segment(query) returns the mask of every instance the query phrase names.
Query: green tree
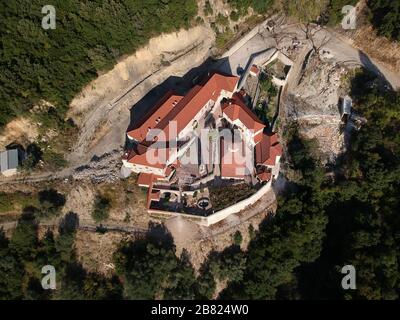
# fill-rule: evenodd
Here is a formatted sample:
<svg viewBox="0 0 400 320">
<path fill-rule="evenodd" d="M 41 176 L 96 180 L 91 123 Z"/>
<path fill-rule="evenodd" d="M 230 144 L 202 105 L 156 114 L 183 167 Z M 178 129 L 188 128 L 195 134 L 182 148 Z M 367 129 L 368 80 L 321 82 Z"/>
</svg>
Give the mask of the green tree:
<svg viewBox="0 0 400 320">
<path fill-rule="evenodd" d="M 243 238 L 240 232 L 241 231 L 236 231 L 233 236 L 234 243 L 235 245 L 240 246 L 242 244 Z"/>
<path fill-rule="evenodd" d="M 0 230 L 0 299 L 3 300 L 19 299 L 22 298 L 22 287 L 24 271 L 23 266 L 16 255 L 13 255 L 9 247 L 9 242 L 5 236 L 3 230 Z"/>
<path fill-rule="evenodd" d="M 96 222 L 100 222 L 105 220 L 108 219 L 109 213 L 109 211 L 111 207 L 110 201 L 109 199 L 102 196 L 98 196 L 95 200 L 94 207 L 92 212 L 92 216 L 93 218 Z"/>
<path fill-rule="evenodd" d="M 400 40 L 400 4 L 398 1 L 376 0 L 368 0 L 367 2 L 372 14 L 372 17 L 371 21 L 376 29 L 377 29 L 379 34 L 387 37 L 393 40 Z"/>
</svg>

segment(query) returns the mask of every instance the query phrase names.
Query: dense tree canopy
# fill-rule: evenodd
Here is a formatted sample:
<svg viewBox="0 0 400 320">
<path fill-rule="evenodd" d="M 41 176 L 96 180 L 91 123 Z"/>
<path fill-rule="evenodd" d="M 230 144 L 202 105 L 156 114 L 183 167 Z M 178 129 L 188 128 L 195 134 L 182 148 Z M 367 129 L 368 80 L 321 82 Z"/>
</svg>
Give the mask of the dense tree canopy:
<svg viewBox="0 0 400 320">
<path fill-rule="evenodd" d="M 56 238 L 49 230 L 42 239 L 38 238 L 37 223 L 32 215 L 24 214 L 9 241 L 1 231 L 0 236 L 0 299 L 120 299 L 122 292 L 120 283 L 116 277 L 109 279 L 97 274 L 86 272 L 77 261 L 75 255 L 74 243 L 76 223 L 76 214 L 68 213 L 60 225 L 59 234 Z M 44 290 L 41 285 L 42 274 L 41 270 L 44 265 L 53 265 L 56 271 L 56 290 Z"/>
<path fill-rule="evenodd" d="M 334 180 L 325 178 L 325 173 L 310 155 L 310 144 L 292 136 L 287 146 L 292 169 L 301 173 L 293 175 L 287 194 L 280 200 L 276 216 L 265 224 L 250 245 L 247 255 L 247 261 L 243 281 L 232 282 L 221 297 L 239 298 L 274 299 L 284 298 L 289 299 L 307 298 L 320 299 L 398 299 L 400 283 L 400 219 L 398 212 L 400 205 L 400 94 L 392 92 L 381 92 L 370 81 L 372 76 L 361 73 L 353 81 L 352 93 L 355 104 L 355 112 L 368 120 L 358 131 L 354 131 L 350 143 L 350 148 L 337 165 Z M 340 272 L 344 265 L 354 265 L 357 275 L 356 280 L 357 290 L 342 290 L 341 280 L 344 275 Z"/>
<path fill-rule="evenodd" d="M 378 31 L 382 35 L 394 40 L 400 40 L 400 2 L 391 0 L 368 0 L 368 5 L 372 13 L 372 22 L 374 26 Z"/>
<path fill-rule="evenodd" d="M 393 299 L 399 297 L 400 276 L 400 239 L 399 235 L 400 225 L 399 211 L 400 205 L 400 130 L 400 94 L 391 92 L 382 93 L 375 89 L 368 89 L 364 88 L 363 93 L 355 89 L 356 110 L 368 119 L 358 132 L 354 134 L 351 143 L 351 148 L 344 159 L 342 175 L 333 190 L 335 195 L 326 208 L 329 219 L 326 242 L 320 259 L 303 270 L 306 297 L 382 299 Z M 347 264 L 353 264 L 358 272 L 357 281 L 358 290 L 345 292 L 338 286 L 338 269 Z M 317 284 L 313 279 L 325 279 Z"/>
<path fill-rule="evenodd" d="M 255 11 L 257 13 L 266 13 L 273 5 L 275 0 L 228 0 L 228 2 L 233 8 L 237 10 L 240 15 L 244 15 L 247 14 L 249 8 L 252 7 Z"/>
<path fill-rule="evenodd" d="M 1 48 L 0 63 L 0 127 L 6 123 L 13 117 L 27 110 L 41 98 L 57 105 L 57 112 L 64 112 L 70 100 L 91 80 L 101 71 L 111 68 L 118 58 L 133 51 L 146 43 L 150 37 L 166 32 L 170 32 L 181 27 L 188 27 L 197 10 L 196 0 L 125 0 L 121 1 L 109 0 L 94 1 L 68 0 L 56 0 L 51 3 L 56 8 L 56 29 L 43 30 L 41 24 L 44 14 L 41 13 L 42 7 L 49 3 L 42 0 L 8 0 L 3 2 L 0 11 Z"/>
<path fill-rule="evenodd" d="M 164 239 L 164 242 L 151 238 L 125 243 L 115 255 L 117 273 L 124 277 L 124 295 L 129 299 L 153 299 L 157 298 L 176 299 L 193 299 L 195 296 L 195 277 L 193 269 L 187 259 L 183 256 L 179 259 L 175 254 L 175 248 L 171 242 Z"/>
</svg>

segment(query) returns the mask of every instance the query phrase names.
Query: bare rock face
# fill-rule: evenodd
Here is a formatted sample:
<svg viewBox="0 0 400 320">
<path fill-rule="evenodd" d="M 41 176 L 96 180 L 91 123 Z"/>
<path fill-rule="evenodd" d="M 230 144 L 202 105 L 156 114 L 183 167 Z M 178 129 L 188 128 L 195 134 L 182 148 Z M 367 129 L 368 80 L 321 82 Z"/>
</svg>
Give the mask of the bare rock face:
<svg viewBox="0 0 400 320">
<path fill-rule="evenodd" d="M 95 157 L 86 165 L 76 168 L 73 173 L 71 177 L 75 180 L 89 180 L 93 183 L 108 182 L 112 182 L 121 179 L 121 154 L 117 151 L 113 151 L 115 152 L 108 153 L 100 157 Z"/>
<path fill-rule="evenodd" d="M 288 100 L 286 106 L 286 117 L 290 120 L 295 121 L 299 124 L 300 134 L 309 139 L 317 139 L 320 159 L 324 163 L 335 161 L 338 155 L 344 151 L 345 146 L 345 142 L 340 115 L 339 106 L 339 99 L 345 91 L 343 87 L 343 79 L 348 71 L 339 65 L 317 59 L 317 57 L 312 57 L 309 62 L 303 73 L 298 85 L 288 96 Z"/>
</svg>

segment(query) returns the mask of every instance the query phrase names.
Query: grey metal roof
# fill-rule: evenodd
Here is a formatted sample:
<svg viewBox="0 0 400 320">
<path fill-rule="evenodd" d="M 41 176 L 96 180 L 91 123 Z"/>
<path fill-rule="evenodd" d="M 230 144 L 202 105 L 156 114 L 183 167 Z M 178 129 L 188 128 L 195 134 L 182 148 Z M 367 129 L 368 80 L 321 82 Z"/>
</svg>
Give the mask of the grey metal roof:
<svg viewBox="0 0 400 320">
<path fill-rule="evenodd" d="M 8 160 L 7 151 L 4 151 L 0 153 L 0 164 L 1 172 L 6 171 L 8 168 Z"/>
<path fill-rule="evenodd" d="M 10 169 L 14 169 L 18 167 L 18 150 L 16 149 L 11 149 L 13 150 L 8 150 L 8 168 Z"/>
<path fill-rule="evenodd" d="M 344 96 L 343 103 L 343 114 L 350 114 L 351 112 L 352 103 L 352 99 L 350 97 L 346 96 L 345 98 Z"/>
<path fill-rule="evenodd" d="M 12 150 L 7 150 L 0 153 L 0 164 L 1 172 L 3 172 L 10 169 L 14 169 L 18 167 L 18 150 L 16 149 L 10 149 Z"/>
</svg>

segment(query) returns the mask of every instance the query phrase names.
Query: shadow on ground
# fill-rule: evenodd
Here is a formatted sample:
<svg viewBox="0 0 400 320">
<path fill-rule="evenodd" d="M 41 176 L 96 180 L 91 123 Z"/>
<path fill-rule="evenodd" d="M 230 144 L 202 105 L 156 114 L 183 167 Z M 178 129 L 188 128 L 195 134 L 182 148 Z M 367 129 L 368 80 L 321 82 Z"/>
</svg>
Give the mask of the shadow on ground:
<svg viewBox="0 0 400 320">
<path fill-rule="evenodd" d="M 129 131 L 139 125 L 142 120 L 146 118 L 146 115 L 155 111 L 151 109 L 168 91 L 172 91 L 176 94 L 181 95 L 185 95 L 194 85 L 198 84 L 212 72 L 217 71 L 229 74 L 233 74 L 230 67 L 228 58 L 220 59 L 216 60 L 209 57 L 204 63 L 197 67 L 190 70 L 183 77 L 171 76 L 162 83 L 152 89 L 139 101 L 130 109 L 131 116 L 130 119 L 130 123 L 127 129 Z"/>
</svg>

